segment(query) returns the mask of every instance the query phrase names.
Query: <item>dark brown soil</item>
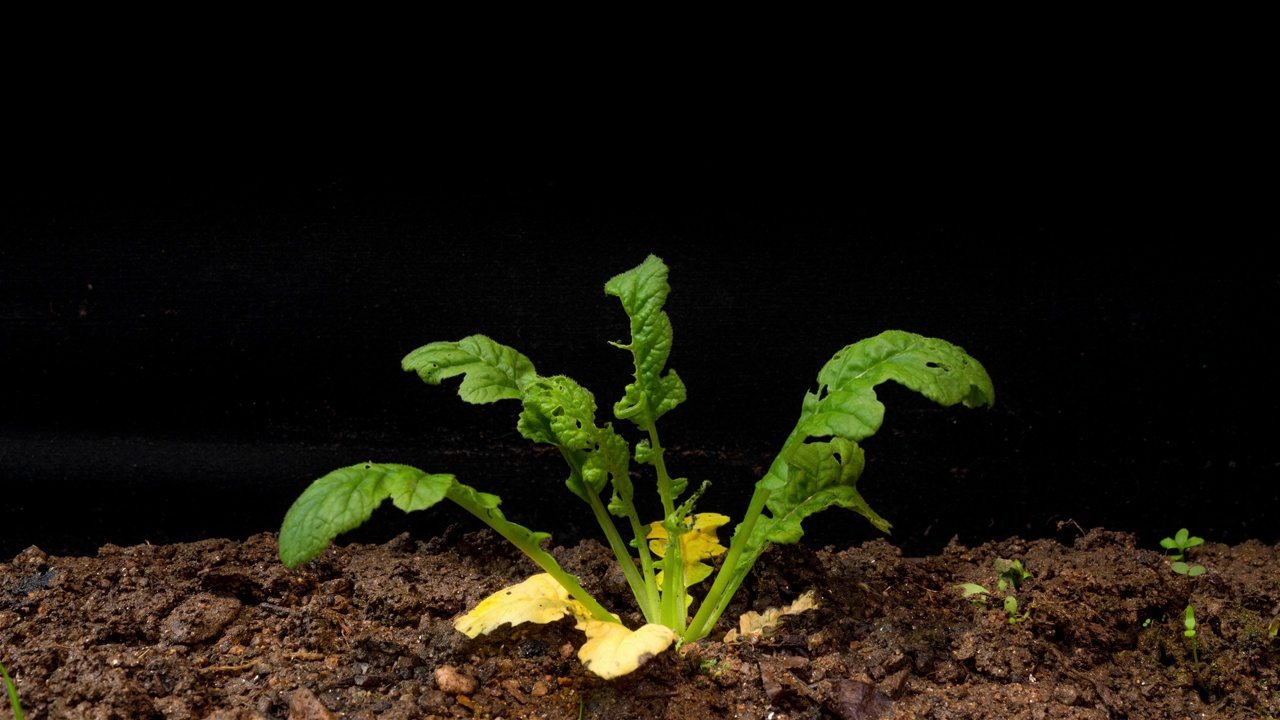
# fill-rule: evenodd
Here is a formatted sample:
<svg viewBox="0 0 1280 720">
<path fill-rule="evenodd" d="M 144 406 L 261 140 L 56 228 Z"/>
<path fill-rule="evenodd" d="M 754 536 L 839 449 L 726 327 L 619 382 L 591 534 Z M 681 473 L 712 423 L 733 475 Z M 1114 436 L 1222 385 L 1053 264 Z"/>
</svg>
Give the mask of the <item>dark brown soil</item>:
<svg viewBox="0 0 1280 720">
<path fill-rule="evenodd" d="M 50 557 L 33 546 L 0 567 L 0 658 L 17 682 L 28 718 L 506 718 L 732 718 L 1147 719 L 1280 717 L 1280 640 L 1269 639 L 1268 625 L 1280 611 L 1280 546 L 1204 544 L 1190 558 L 1208 569 L 1200 578 L 1177 575 L 1162 552 L 1136 547 L 1130 535 L 1094 530 L 1067 547 L 1056 542 L 1011 540 L 973 548 L 951 545 L 939 556 L 913 560 L 880 539 L 846 551 L 775 548 L 766 555 L 713 636 L 718 641 L 743 611 L 787 604 L 807 589 L 816 588 L 821 608 L 795 616 L 774 637 L 732 645 L 710 640 L 663 654 L 629 677 L 607 682 L 585 672 L 573 654 L 582 637 L 570 624 L 506 628 L 471 641 L 451 628 L 450 620 L 495 590 L 535 572 L 534 566 L 489 534 L 453 530 L 424 544 L 402 536 L 384 545 L 335 547 L 297 572 L 279 564 L 274 535 L 163 546 L 103 547 L 96 557 Z M 554 552 L 603 603 L 627 616 L 626 586 L 602 546 L 590 542 Z M 954 586 L 969 581 L 996 591 L 996 558 L 1020 559 L 1034 576 L 1015 591 L 1026 621 L 1011 625 L 997 598 L 989 609 L 969 603 Z M 1188 602 L 1196 609 L 1196 654 L 1182 627 Z"/>
</svg>

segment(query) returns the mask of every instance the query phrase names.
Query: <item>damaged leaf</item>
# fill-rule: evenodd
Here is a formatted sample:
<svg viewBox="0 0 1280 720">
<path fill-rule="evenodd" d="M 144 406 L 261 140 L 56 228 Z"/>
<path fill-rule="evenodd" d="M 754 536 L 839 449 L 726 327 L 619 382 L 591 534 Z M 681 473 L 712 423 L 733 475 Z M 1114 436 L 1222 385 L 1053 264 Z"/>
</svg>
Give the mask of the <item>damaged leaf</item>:
<svg viewBox="0 0 1280 720">
<path fill-rule="evenodd" d="M 612 679 L 632 672 L 669 647 L 678 637 L 674 630 L 663 625 L 651 623 L 633 631 L 619 624 L 592 620 L 581 621 L 577 627 L 587 634 L 588 640 L 578 652 L 578 658 L 588 670 L 605 679 Z"/>
<path fill-rule="evenodd" d="M 729 630 L 723 641 L 729 643 L 744 639 L 752 641 L 769 637 L 777 631 L 786 616 L 818 608 L 818 604 L 813 589 L 806 592 L 785 608 L 769 608 L 763 613 L 750 611 L 740 616 L 739 631 Z"/>
<path fill-rule="evenodd" d="M 580 620 L 591 617 L 589 613 L 581 604 L 571 598 L 566 590 L 550 574 L 542 573 L 494 593 L 481 602 L 473 609 L 455 621 L 455 628 L 470 638 L 489 633 L 505 624 L 518 625 L 525 622 L 545 624 L 559 620 L 567 615 L 573 615 Z"/>
<path fill-rule="evenodd" d="M 730 517 L 715 513 L 699 513 L 691 518 L 686 518 L 686 525 L 692 524 L 689 530 L 681 535 L 681 553 L 684 570 L 684 584 L 686 588 L 705 580 L 712 573 L 713 568 L 702 561 L 724 554 L 728 549 L 719 543 L 716 530 L 728 522 Z M 669 534 L 660 521 L 650 524 L 648 538 L 651 551 L 660 558 L 664 558 Z M 660 585 L 664 578 L 664 572 L 660 571 L 657 576 L 657 580 Z M 661 566 L 660 562 L 654 566 Z"/>
</svg>

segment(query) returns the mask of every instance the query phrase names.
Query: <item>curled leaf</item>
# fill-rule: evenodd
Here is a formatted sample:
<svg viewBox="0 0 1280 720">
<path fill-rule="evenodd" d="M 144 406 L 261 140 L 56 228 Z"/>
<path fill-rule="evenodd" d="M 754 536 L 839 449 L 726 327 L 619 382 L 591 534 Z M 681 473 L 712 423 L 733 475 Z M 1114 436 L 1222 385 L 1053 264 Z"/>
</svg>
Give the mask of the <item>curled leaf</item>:
<svg viewBox="0 0 1280 720">
<path fill-rule="evenodd" d="M 651 623 L 633 631 L 620 624 L 584 618 L 577 626 L 586 633 L 588 640 L 578 652 L 578 658 L 588 670 L 605 679 L 612 679 L 632 672 L 669 647 L 679 637 L 675 631 L 663 625 Z"/>
</svg>

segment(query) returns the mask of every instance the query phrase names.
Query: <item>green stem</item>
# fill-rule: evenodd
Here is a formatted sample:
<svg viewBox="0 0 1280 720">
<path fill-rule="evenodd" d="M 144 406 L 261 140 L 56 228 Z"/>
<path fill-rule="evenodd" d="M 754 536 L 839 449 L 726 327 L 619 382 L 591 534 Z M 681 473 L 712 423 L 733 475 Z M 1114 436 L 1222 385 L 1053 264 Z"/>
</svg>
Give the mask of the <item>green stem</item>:
<svg viewBox="0 0 1280 720">
<path fill-rule="evenodd" d="M 668 542 L 664 564 L 664 573 L 662 594 L 661 617 L 662 624 L 680 633 L 684 631 L 687 618 L 687 610 L 685 606 L 684 565 L 682 554 L 681 533 L 668 531 Z"/>
<path fill-rule="evenodd" d="M 449 490 L 446 496 L 476 517 L 517 547 L 529 557 L 543 570 L 549 574 L 576 599 L 583 604 L 594 617 L 600 620 L 616 623 L 620 621 L 582 588 L 575 576 L 564 571 L 559 565 L 555 558 L 535 543 L 529 541 L 529 534 L 498 515 L 494 515 L 486 508 L 473 504 L 466 495 Z"/>
<path fill-rule="evenodd" d="M 647 396 L 642 394 L 641 401 L 643 405 L 644 425 L 649 435 L 652 461 L 656 472 L 658 489 L 663 507 L 663 516 L 668 518 L 675 510 L 675 501 L 671 478 L 666 469 L 664 456 L 665 452 L 657 433 L 656 425 Z"/>
<path fill-rule="evenodd" d="M 641 562 L 641 570 L 649 608 L 660 608 L 660 594 L 656 579 L 656 572 L 653 559 L 648 544 L 648 531 L 650 526 L 641 523 L 633 504 L 627 503 L 627 515 L 631 524 Z M 636 601 L 641 602 L 638 595 Z M 650 619 L 647 613 L 646 620 Z"/>
<path fill-rule="evenodd" d="M 583 487 L 593 514 L 605 535 L 609 545 L 619 563 L 630 588 L 647 622 L 654 622 L 658 614 L 656 603 L 651 602 L 649 589 L 636 567 L 626 544 L 622 539 L 607 509 L 598 496 L 585 481 L 581 467 L 569 451 L 561 447 L 562 456 L 579 482 Z"/>
<path fill-rule="evenodd" d="M 764 543 L 757 547 L 751 547 L 750 543 L 756 522 L 765 508 L 772 491 L 769 486 L 784 483 L 788 473 L 786 462 L 796 444 L 805 440 L 801 434 L 793 430 L 773 462 L 768 472 L 758 481 L 748 508 L 731 541 L 730 547 L 713 584 L 683 636 L 684 641 L 698 640 L 706 636 L 719 618 L 760 555 L 769 544 Z"/>
<path fill-rule="evenodd" d="M 647 622 L 656 622 L 656 613 L 649 589 L 634 562 L 609 513 L 598 496 L 588 491 L 592 511 L 605 534 L 608 543 L 615 555 L 640 608 Z"/>
<path fill-rule="evenodd" d="M 719 618 L 765 546 L 751 549 L 744 562 L 743 557 L 748 551 L 749 540 L 759 517 L 772 491 L 765 488 L 763 479 L 757 485 L 742 523 L 737 527 L 727 554 L 714 582 L 682 638 L 686 642 L 700 639 L 706 636 Z"/>
</svg>

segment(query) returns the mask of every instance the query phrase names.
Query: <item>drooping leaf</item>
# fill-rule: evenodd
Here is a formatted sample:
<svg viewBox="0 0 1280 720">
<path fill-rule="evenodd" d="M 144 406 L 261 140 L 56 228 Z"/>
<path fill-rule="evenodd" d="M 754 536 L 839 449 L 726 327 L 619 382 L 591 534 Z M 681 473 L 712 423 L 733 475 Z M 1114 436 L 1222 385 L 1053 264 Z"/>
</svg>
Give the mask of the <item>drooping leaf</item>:
<svg viewBox="0 0 1280 720">
<path fill-rule="evenodd" d="M 545 624 L 559 620 L 567 615 L 572 615 L 580 621 L 592 619 L 590 614 L 582 604 L 570 597 L 567 591 L 550 574 L 542 573 L 530 577 L 522 582 L 499 590 L 480 602 L 476 607 L 457 619 L 454 624 L 456 629 L 471 638 L 491 632 L 504 624 L 517 625 L 528 622 Z"/>
<path fill-rule="evenodd" d="M 835 392 L 873 387 L 888 380 L 893 380 L 944 406 L 962 403 L 968 407 L 988 406 L 994 402 L 994 388 L 983 366 L 961 348 L 946 341 L 901 331 L 887 331 L 848 346 L 837 352 L 818 374 L 819 387 Z"/>
<path fill-rule="evenodd" d="M 640 429 L 648 431 L 652 423 L 686 399 L 686 388 L 674 370 L 663 374 L 672 347 L 673 333 L 669 318 L 663 308 L 671 287 L 667 283 L 668 269 L 660 259 L 650 254 L 642 264 L 609 280 L 605 286 L 606 294 L 618 297 L 630 319 L 632 339 L 629 344 L 611 343 L 618 347 L 632 352 L 635 364 L 635 382 L 626 385 L 624 397 L 614 405 L 615 416 L 620 419 L 631 419 Z"/>
<path fill-rule="evenodd" d="M 307 561 L 324 550 L 333 538 L 362 524 L 385 499 L 391 498 L 396 507 L 408 512 L 429 508 L 443 499 L 451 484 L 457 483 L 454 476 L 446 474 L 429 474 L 407 465 L 363 463 L 334 471 L 313 482 L 295 502 L 286 514 L 279 536 L 280 555 L 283 563 L 292 568 Z"/>
<path fill-rule="evenodd" d="M 473 335 L 456 342 L 434 342 L 410 352 L 402 361 L 403 370 L 415 372 L 428 384 L 438 385 L 441 381 L 461 374 L 465 375 L 457 393 L 464 401 L 474 404 L 492 403 L 504 399 L 520 399 L 522 386 L 536 375 L 532 361 L 514 349 L 496 342 L 483 335 Z"/>
<path fill-rule="evenodd" d="M 591 619 L 580 622 L 578 628 L 586 633 L 588 640 L 579 650 L 578 657 L 587 669 L 604 679 L 613 679 L 634 671 L 654 657 L 666 650 L 679 636 L 675 631 L 663 625 L 651 623 L 633 631 L 620 624 Z"/>
</svg>

